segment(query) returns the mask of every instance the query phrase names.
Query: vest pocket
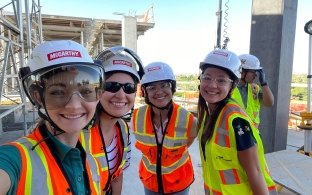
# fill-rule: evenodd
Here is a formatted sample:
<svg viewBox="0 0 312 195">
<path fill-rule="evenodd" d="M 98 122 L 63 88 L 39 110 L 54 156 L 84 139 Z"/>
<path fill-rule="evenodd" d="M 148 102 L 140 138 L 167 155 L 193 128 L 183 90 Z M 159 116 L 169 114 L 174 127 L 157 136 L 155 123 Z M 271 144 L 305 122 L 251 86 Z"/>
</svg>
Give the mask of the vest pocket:
<svg viewBox="0 0 312 195">
<path fill-rule="evenodd" d="M 234 168 L 236 169 L 240 167 L 237 155 L 237 151 L 235 149 L 231 148 L 223 147 L 215 144 L 211 149 L 212 161 L 215 170 L 225 170 Z"/>
<path fill-rule="evenodd" d="M 238 184 L 228 184 L 230 185 L 225 184 L 221 184 L 221 188 L 222 192 L 223 195 L 231 195 L 238 194 L 247 195 L 251 195 L 252 193 L 251 189 L 249 185 L 249 183 L 242 183 Z"/>
<path fill-rule="evenodd" d="M 175 161 L 181 157 L 185 150 L 185 147 L 181 147 L 179 148 L 169 149 L 163 150 L 165 159 L 163 160 Z"/>
<path fill-rule="evenodd" d="M 154 147 L 152 146 L 148 146 L 141 144 L 140 145 L 137 141 L 135 145 L 137 149 L 141 151 L 143 155 L 147 157 L 147 158 L 151 160 L 153 157 L 155 153 L 154 154 L 155 150 L 154 152 L 153 150 Z"/>
<path fill-rule="evenodd" d="M 142 161 L 141 160 L 139 167 L 139 177 L 144 186 L 145 187 L 150 190 L 154 191 L 157 190 L 157 180 L 156 175 L 147 170 L 144 165 Z"/>
</svg>

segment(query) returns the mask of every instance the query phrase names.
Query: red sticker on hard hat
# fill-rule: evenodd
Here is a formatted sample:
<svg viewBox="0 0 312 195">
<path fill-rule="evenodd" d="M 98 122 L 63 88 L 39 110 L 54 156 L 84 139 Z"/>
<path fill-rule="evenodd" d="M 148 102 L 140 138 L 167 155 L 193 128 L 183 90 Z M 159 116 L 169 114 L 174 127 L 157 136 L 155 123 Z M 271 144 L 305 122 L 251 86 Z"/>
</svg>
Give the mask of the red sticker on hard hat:
<svg viewBox="0 0 312 195">
<path fill-rule="evenodd" d="M 148 72 L 156 70 L 160 70 L 162 68 L 160 66 L 157 66 L 153 67 L 147 69 Z"/>
<path fill-rule="evenodd" d="M 220 55 L 227 57 L 228 55 L 229 54 L 221 51 L 214 51 L 213 54 Z"/>
<path fill-rule="evenodd" d="M 81 58 L 82 56 L 80 52 L 81 51 L 69 50 L 59 50 L 61 51 L 57 51 L 47 54 L 48 60 L 49 61 L 54 60 L 59 58 L 68 57 L 77 57 Z"/>
<path fill-rule="evenodd" d="M 132 67 L 132 63 L 124 60 L 113 60 L 113 65 L 117 65 L 115 64 L 120 65 L 125 65 L 131 67 Z"/>
</svg>

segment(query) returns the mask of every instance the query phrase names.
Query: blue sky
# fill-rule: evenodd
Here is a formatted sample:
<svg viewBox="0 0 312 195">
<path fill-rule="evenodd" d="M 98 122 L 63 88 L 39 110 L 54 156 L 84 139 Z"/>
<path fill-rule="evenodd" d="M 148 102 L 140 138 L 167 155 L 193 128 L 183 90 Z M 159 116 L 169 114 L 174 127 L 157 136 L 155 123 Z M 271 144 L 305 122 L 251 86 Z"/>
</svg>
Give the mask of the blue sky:
<svg viewBox="0 0 312 195">
<path fill-rule="evenodd" d="M 146 32 L 145 35 L 139 37 L 137 51 L 144 64 L 154 61 L 164 61 L 172 66 L 176 74 L 187 73 L 198 73 L 198 64 L 204 58 L 207 53 L 213 49 L 216 41 L 217 18 L 216 13 L 218 6 L 219 0 L 201 0 L 199 1 L 183 0 L 86 0 L 41 0 L 42 13 L 47 14 L 73 16 L 103 19 L 114 19 L 121 20 L 123 16 L 114 15 L 113 12 L 118 12 L 130 15 L 140 15 L 152 5 L 154 8 L 154 15 L 155 27 Z M 228 45 L 228 49 L 240 54 L 249 52 L 250 27 L 251 19 L 251 0 L 229 0 L 228 21 L 228 34 L 230 41 Z M 293 68 L 293 73 L 306 73 L 308 68 L 308 60 L 309 36 L 303 31 L 303 27 L 306 22 L 312 19 L 311 11 L 312 7 L 312 0 L 298 0 L 296 41 L 295 45 L 294 64 L 295 68 Z M 223 5 L 223 12 L 226 8 Z M 223 4 L 227 1 L 223 0 Z"/>
</svg>

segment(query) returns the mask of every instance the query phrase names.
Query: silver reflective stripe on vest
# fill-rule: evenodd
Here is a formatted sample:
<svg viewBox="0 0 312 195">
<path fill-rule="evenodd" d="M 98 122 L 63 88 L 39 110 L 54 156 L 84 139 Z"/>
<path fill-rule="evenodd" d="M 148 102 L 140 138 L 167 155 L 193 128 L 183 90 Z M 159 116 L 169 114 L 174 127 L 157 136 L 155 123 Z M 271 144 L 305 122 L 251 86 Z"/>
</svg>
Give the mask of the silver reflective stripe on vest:
<svg viewBox="0 0 312 195">
<path fill-rule="evenodd" d="M 175 127 L 175 136 L 177 139 L 182 138 L 186 138 L 187 129 L 189 121 L 189 115 L 190 113 L 184 109 L 183 109 L 180 107 L 179 107 L 176 118 L 177 119 Z"/>
<path fill-rule="evenodd" d="M 175 123 L 174 138 L 167 136 L 164 137 L 163 146 L 169 148 L 181 147 L 187 143 L 187 130 L 188 124 L 190 120 L 189 115 L 190 113 L 184 109 L 183 110 L 180 106 L 177 111 L 177 115 Z M 144 106 L 144 107 L 139 108 L 137 118 L 136 128 L 135 135 L 137 141 L 141 143 L 147 143 L 150 145 L 157 145 L 156 141 L 155 136 L 154 134 L 147 135 L 144 130 L 144 129 L 149 128 L 153 128 L 151 127 L 146 127 L 146 118 L 147 114 L 148 106 Z"/>
<path fill-rule="evenodd" d="M 226 147 L 226 137 L 228 137 L 228 131 L 220 127 L 220 128 L 217 129 L 218 139 L 216 144 L 220 145 L 221 146 Z"/>
<path fill-rule="evenodd" d="M 155 136 L 154 134 L 148 135 L 138 134 L 136 131 L 135 136 L 135 137 L 138 142 L 145 143 L 149 143 L 149 145 L 156 145 L 156 141 Z"/>
<path fill-rule="evenodd" d="M 186 145 L 187 141 L 187 137 L 179 138 L 181 139 L 176 138 L 172 138 L 172 137 L 165 136 L 164 138 L 163 145 L 165 147 L 168 149 L 172 149 L 181 147 Z"/>
<path fill-rule="evenodd" d="M 92 178 L 93 182 L 96 182 L 97 188 L 100 189 L 100 178 L 98 170 L 98 165 L 97 167 L 96 161 L 93 156 L 89 153 L 86 153 L 86 158 L 87 162 L 89 165 Z M 92 185 L 94 184 L 89 184 Z"/>
<path fill-rule="evenodd" d="M 218 124 L 220 121 L 220 125 L 217 128 L 218 140 L 216 140 L 216 144 L 221 145 L 219 146 L 227 147 L 232 147 L 229 145 L 227 146 L 226 143 L 226 138 L 230 139 L 228 138 L 229 134 L 227 129 L 227 124 L 229 116 L 229 115 L 234 113 L 241 112 L 241 109 L 239 107 L 235 106 L 228 106 L 227 104 L 228 107 L 225 112 L 222 112 L 222 116 L 219 117 L 222 117 L 218 120 Z"/>
<path fill-rule="evenodd" d="M 220 172 L 222 172 L 224 180 L 225 178 L 225 183 L 223 184 L 236 184 L 238 183 L 235 178 L 236 178 L 235 175 L 234 171 L 231 169 L 227 169 L 229 170 L 220 170 Z"/>
<path fill-rule="evenodd" d="M 123 151 L 122 161 L 119 167 L 122 167 L 125 163 L 127 159 L 127 154 L 129 149 L 128 146 L 128 138 L 129 140 L 128 131 L 128 126 L 124 120 L 119 118 L 117 122 L 119 123 L 121 129 L 122 137 L 124 142 L 124 146 Z"/>
<path fill-rule="evenodd" d="M 106 157 L 105 159 L 105 154 L 104 152 L 100 154 L 92 154 L 90 146 L 92 146 L 91 139 L 92 138 L 90 138 L 92 134 L 90 130 L 83 132 L 85 140 L 85 150 L 87 154 L 89 153 L 93 155 L 98 161 L 100 163 L 101 169 L 106 168 L 108 167 Z M 98 129 L 93 129 L 96 130 L 100 130 Z"/>
<path fill-rule="evenodd" d="M 52 192 L 49 193 L 47 180 L 50 179 L 50 173 L 46 169 L 44 166 L 44 162 L 40 159 L 39 154 L 41 149 L 38 145 L 34 150 L 31 150 L 34 144 L 30 143 L 29 138 L 24 137 L 14 142 L 21 144 L 21 145 L 25 146 L 27 151 L 24 150 L 25 155 L 30 157 L 29 158 L 32 164 L 25 163 L 27 167 L 27 168 L 26 172 L 31 171 L 31 178 L 26 177 L 25 184 L 27 183 L 34 184 L 31 186 L 25 186 L 25 188 L 31 189 L 30 195 L 31 194 L 38 194 L 36 195 L 43 194 L 51 194 Z M 24 171 L 26 170 L 21 170 Z M 27 173 L 26 176 L 28 175 Z M 28 181 L 31 180 L 30 182 Z"/>
<path fill-rule="evenodd" d="M 150 145 L 154 145 L 158 144 L 156 142 L 155 136 L 154 134 L 146 135 L 144 129 L 146 129 L 146 118 L 148 107 L 149 106 L 144 106 L 140 108 L 139 108 L 137 112 L 138 114 L 137 113 L 136 123 L 136 127 L 133 128 L 137 130 L 134 132 L 136 140 L 139 142 L 143 143 L 147 143 Z"/>
<path fill-rule="evenodd" d="M 142 107 L 138 109 L 137 113 L 138 113 L 137 117 L 137 121 L 135 129 L 136 129 L 136 132 L 134 133 L 143 134 L 144 132 L 145 127 L 146 129 L 146 114 L 148 107 L 149 106 L 142 106 Z"/>
<path fill-rule="evenodd" d="M 185 162 L 189 159 L 189 155 L 188 152 L 184 152 L 184 153 L 181 158 L 169 167 L 166 167 L 162 166 L 162 174 L 168 174 L 175 170 L 181 166 L 185 164 Z M 142 159 L 144 164 L 147 169 L 151 172 L 155 174 L 156 174 L 156 165 L 151 163 L 150 162 L 143 154 Z"/>
</svg>

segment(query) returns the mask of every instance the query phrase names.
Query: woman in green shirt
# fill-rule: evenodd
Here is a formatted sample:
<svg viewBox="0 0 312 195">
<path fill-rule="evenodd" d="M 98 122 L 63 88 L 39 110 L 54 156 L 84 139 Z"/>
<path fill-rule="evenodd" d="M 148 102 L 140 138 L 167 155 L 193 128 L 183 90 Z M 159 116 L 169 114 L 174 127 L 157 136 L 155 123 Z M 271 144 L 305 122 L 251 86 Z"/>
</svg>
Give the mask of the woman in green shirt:
<svg viewBox="0 0 312 195">
<path fill-rule="evenodd" d="M 101 191 L 98 162 L 90 155 L 85 153 L 81 145 L 78 141 L 81 130 L 86 127 L 93 117 L 104 80 L 103 68 L 95 64 L 89 55 L 87 49 L 81 45 L 73 41 L 67 40 L 59 41 L 47 41 L 37 46 L 28 60 L 27 66 L 20 69 L 20 76 L 22 80 L 23 88 L 31 102 L 38 108 L 38 114 L 42 119 L 32 133 L 13 142 L 0 146 L 0 194 L 100 194 Z"/>
</svg>

